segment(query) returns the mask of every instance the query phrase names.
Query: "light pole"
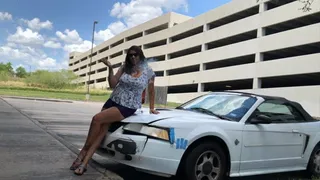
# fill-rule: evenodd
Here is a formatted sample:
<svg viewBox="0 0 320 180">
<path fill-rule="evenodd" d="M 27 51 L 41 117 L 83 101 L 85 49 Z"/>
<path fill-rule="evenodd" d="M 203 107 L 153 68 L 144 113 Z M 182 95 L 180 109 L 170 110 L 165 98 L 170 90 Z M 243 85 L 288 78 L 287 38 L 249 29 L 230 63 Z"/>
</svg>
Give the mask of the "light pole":
<svg viewBox="0 0 320 180">
<path fill-rule="evenodd" d="M 89 100 L 90 96 L 89 89 L 90 83 L 91 67 L 92 59 L 93 49 L 94 39 L 95 25 L 99 23 L 96 21 L 94 21 L 93 25 L 92 40 L 91 54 L 90 56 L 89 71 L 89 75 L 87 85 L 87 90 L 86 99 Z"/>
</svg>

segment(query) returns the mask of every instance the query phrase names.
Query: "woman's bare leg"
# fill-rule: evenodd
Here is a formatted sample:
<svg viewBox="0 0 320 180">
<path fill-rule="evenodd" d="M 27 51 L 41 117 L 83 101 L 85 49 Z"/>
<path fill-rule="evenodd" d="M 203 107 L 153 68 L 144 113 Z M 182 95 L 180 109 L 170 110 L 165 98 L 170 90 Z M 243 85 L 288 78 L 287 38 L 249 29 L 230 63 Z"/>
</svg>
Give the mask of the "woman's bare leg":
<svg viewBox="0 0 320 180">
<path fill-rule="evenodd" d="M 88 150 L 86 155 L 82 163 L 81 164 L 86 168 L 89 161 L 92 157 L 94 153 L 100 144 L 102 140 L 105 136 L 108 128 L 109 126 L 109 124 L 105 124 L 107 125 L 103 125 L 100 131 L 98 136 L 95 140 L 93 144 L 91 145 L 89 150 Z M 82 168 L 77 168 L 75 171 L 76 174 L 82 174 L 84 171 L 84 169 Z"/>
<path fill-rule="evenodd" d="M 85 167 L 86 166 L 101 142 L 104 137 L 106 134 L 107 129 L 112 122 L 120 121 L 124 119 L 124 118 L 118 109 L 114 107 L 112 107 L 101 112 L 94 116 L 92 126 L 92 137 L 96 137 L 94 139 L 93 145 L 92 143 L 84 158 L 82 163 Z M 75 173 L 80 174 L 84 173 L 82 168 L 79 168 L 75 170 Z"/>
<path fill-rule="evenodd" d="M 92 144 L 95 137 L 93 136 L 92 135 L 92 130 L 93 118 L 90 124 L 90 127 L 88 133 L 86 141 L 82 149 L 84 149 L 85 152 L 89 149 Z M 100 112 L 104 111 L 105 109 L 106 108 L 102 108 Z"/>
<path fill-rule="evenodd" d="M 85 156 L 87 152 L 93 143 L 95 137 L 91 135 L 93 134 L 92 133 L 93 119 L 92 119 L 86 140 L 86 141 L 83 147 L 78 155 L 77 159 L 75 160 L 70 168 L 71 170 L 75 170 L 77 167 L 77 166 L 81 164 L 81 162 Z M 102 107 L 101 112 L 105 110 L 105 108 L 103 108 Z"/>
</svg>

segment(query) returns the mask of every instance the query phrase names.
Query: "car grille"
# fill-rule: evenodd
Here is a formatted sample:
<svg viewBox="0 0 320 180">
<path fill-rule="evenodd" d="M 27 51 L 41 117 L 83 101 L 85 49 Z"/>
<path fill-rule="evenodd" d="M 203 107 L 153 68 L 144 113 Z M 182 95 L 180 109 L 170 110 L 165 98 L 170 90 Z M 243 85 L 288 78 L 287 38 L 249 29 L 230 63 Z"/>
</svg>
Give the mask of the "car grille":
<svg viewBox="0 0 320 180">
<path fill-rule="evenodd" d="M 128 123 L 120 122 L 115 122 L 111 124 L 108 131 L 110 132 L 114 132 L 115 131 L 122 126 Z"/>
</svg>

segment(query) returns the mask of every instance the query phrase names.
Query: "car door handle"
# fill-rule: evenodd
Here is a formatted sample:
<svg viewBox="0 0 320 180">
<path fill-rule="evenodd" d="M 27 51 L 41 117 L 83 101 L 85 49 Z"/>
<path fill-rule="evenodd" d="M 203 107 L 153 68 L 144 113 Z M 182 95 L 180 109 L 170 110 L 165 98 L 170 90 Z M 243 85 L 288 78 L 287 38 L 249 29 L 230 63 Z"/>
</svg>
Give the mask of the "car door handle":
<svg viewBox="0 0 320 180">
<path fill-rule="evenodd" d="M 299 133 L 299 131 L 294 129 L 291 131 L 294 133 Z"/>
</svg>

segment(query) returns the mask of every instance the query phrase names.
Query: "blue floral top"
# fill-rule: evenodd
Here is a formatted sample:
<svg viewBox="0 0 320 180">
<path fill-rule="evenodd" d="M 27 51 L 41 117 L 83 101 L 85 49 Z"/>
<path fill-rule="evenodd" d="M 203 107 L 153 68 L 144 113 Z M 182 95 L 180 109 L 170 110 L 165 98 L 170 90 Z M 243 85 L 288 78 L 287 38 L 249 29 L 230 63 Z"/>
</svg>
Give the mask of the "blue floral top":
<svg viewBox="0 0 320 180">
<path fill-rule="evenodd" d="M 142 100 L 142 93 L 144 89 L 148 86 L 148 83 L 151 78 L 155 77 L 155 74 L 151 67 L 145 62 L 141 67 L 142 67 L 142 72 L 140 76 L 138 77 L 134 77 L 124 72 L 121 76 L 118 83 L 114 89 L 110 97 L 112 101 L 125 107 L 133 109 L 137 109 L 141 108 Z"/>
</svg>

